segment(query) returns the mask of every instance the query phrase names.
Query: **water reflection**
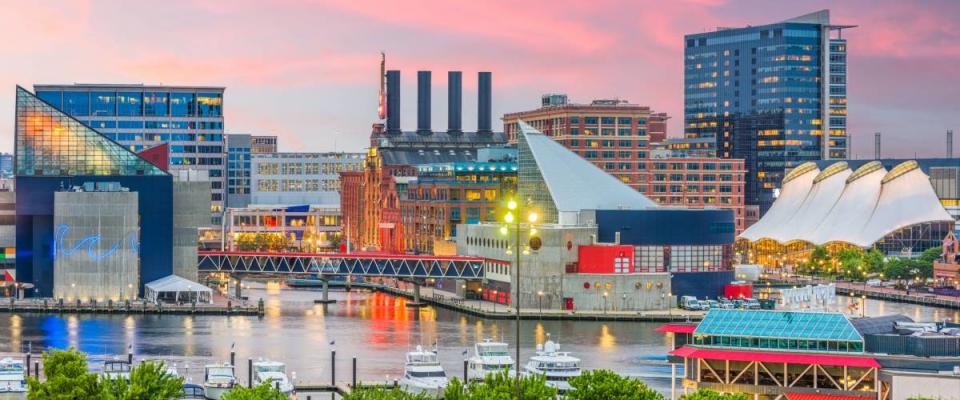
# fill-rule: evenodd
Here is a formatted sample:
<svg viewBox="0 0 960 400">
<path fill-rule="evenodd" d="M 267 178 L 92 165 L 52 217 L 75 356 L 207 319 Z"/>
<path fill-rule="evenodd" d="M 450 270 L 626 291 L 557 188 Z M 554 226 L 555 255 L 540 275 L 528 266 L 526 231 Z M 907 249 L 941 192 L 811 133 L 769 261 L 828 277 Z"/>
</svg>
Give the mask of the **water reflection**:
<svg viewBox="0 0 960 400">
<path fill-rule="evenodd" d="M 125 354 L 129 345 L 140 358 L 167 358 L 184 368 L 189 367 L 192 379 L 198 380 L 205 362 L 228 360 L 231 344 L 235 343 L 241 375 L 245 374 L 246 358 L 270 358 L 287 362 L 291 371 L 296 371 L 299 381 L 325 382 L 329 379 L 330 351 L 336 348 L 339 366 L 347 368 L 350 358 L 357 356 L 360 380 L 378 382 L 401 374 L 404 353 L 419 344 L 438 347 L 440 359 L 451 376 L 462 374 L 462 352 L 485 338 L 514 343 L 515 324 L 512 320 L 484 320 L 443 309 L 407 307 L 407 300 L 380 293 L 334 292 L 330 295 L 338 303 L 327 306 L 313 304 L 320 296 L 318 292 L 282 290 L 268 283 L 245 291 L 251 299 L 264 298 L 266 314 L 262 319 L 248 316 L 110 315 L 80 315 L 0 314 L 0 352 L 19 352 L 29 341 L 35 350 L 51 347 L 64 348 L 72 345 L 95 355 Z M 668 337 L 654 331 L 660 323 L 567 321 L 523 321 L 521 328 L 521 364 L 533 354 L 536 344 L 545 342 L 547 333 L 567 351 L 582 359 L 585 368 L 607 368 L 642 378 L 662 391 L 669 386 L 669 369 L 662 361 L 670 342 Z M 867 300 L 867 315 L 904 313 L 919 320 L 957 318 L 957 311 Z M 859 300 L 840 296 L 838 308 L 846 310 L 850 303 Z M 348 368 L 337 374 L 347 380 Z"/>
</svg>

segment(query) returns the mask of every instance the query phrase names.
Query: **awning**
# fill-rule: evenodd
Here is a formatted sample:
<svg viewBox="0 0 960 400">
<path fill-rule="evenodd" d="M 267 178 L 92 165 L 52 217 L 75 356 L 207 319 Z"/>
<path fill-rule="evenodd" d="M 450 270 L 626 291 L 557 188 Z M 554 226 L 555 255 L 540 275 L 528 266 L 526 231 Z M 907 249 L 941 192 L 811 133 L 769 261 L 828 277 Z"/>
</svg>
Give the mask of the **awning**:
<svg viewBox="0 0 960 400">
<path fill-rule="evenodd" d="M 813 364 L 831 366 L 840 366 L 870 368 L 880 368 L 880 364 L 873 357 L 857 356 L 846 356 L 827 354 L 745 351 L 719 350 L 685 346 L 669 353 L 672 355 L 687 358 L 734 361 L 780 363 L 808 365 Z"/>
<path fill-rule="evenodd" d="M 791 392 L 786 394 L 787 400 L 863 400 L 875 398 L 877 396 L 855 396 L 833 395 L 814 393 L 801 393 Z"/>
<path fill-rule="evenodd" d="M 666 324 L 661 326 L 656 329 L 657 332 L 668 333 L 674 333 L 693 334 L 697 326 L 698 325 L 686 324 Z"/>
</svg>

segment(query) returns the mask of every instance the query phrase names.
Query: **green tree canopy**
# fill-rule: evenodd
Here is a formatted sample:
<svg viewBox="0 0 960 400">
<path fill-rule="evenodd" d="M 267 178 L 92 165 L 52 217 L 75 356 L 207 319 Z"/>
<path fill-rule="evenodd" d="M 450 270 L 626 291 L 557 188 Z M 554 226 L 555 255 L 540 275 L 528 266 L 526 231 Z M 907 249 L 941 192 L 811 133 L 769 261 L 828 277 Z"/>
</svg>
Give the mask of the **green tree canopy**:
<svg viewBox="0 0 960 400">
<path fill-rule="evenodd" d="M 433 400 L 433 397 L 422 394 L 415 394 L 404 391 L 397 388 L 381 388 L 368 388 L 355 390 L 342 398 L 345 400 Z"/>
<path fill-rule="evenodd" d="M 139 364 L 131 370 L 129 382 L 123 379 L 104 380 L 104 388 L 106 392 L 105 399 L 128 400 L 161 400 L 178 399 L 183 393 L 183 378 L 172 375 L 167 371 L 162 362 L 145 362 Z"/>
<path fill-rule="evenodd" d="M 271 386 L 269 382 L 265 382 L 252 388 L 248 388 L 240 385 L 235 386 L 221 397 L 221 400 L 288 400 L 286 396 Z"/>
<path fill-rule="evenodd" d="M 579 377 L 571 378 L 570 383 L 574 390 L 566 394 L 566 399 L 577 400 L 663 400 L 663 396 L 658 392 L 648 387 L 639 380 L 621 376 L 609 370 L 584 371 Z"/>
<path fill-rule="evenodd" d="M 96 374 L 91 373 L 87 369 L 86 355 L 72 347 L 66 350 L 54 349 L 44 353 L 42 357 L 43 369 L 46 379 L 43 383 L 32 377 L 27 378 L 28 390 L 28 400 L 98 400 L 102 398 L 103 390 L 101 383 Z"/>
<path fill-rule="evenodd" d="M 749 398 L 746 394 L 740 393 L 721 393 L 706 389 L 699 389 L 692 393 L 680 396 L 680 400 L 748 400 Z"/>
<path fill-rule="evenodd" d="M 507 400 L 516 399 L 516 389 L 514 376 L 506 371 L 488 374 L 482 382 L 472 382 L 467 385 L 455 377 L 448 385 L 443 396 L 445 400 Z M 545 377 L 540 375 L 521 376 L 521 400 L 529 400 L 552 399 L 556 397 L 556 389 L 547 386 Z"/>
</svg>

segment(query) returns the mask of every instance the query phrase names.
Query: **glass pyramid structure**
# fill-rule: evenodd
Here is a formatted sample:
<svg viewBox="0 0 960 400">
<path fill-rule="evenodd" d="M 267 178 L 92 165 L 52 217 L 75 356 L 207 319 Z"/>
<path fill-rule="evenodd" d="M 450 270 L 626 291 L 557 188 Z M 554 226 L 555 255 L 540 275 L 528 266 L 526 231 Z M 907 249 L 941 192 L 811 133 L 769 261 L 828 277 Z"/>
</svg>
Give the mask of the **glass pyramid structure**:
<svg viewBox="0 0 960 400">
<path fill-rule="evenodd" d="M 137 176 L 168 175 L 164 171 L 96 131 L 45 102 L 26 90 L 18 86 L 16 90 L 16 176 Z"/>
</svg>

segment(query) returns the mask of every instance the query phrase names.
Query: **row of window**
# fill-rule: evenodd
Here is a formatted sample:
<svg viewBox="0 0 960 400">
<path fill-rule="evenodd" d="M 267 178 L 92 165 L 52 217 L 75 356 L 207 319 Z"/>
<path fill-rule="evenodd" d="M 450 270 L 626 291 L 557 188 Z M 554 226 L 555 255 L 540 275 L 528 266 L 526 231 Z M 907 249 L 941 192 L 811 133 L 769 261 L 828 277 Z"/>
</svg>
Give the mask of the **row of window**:
<svg viewBox="0 0 960 400">
<path fill-rule="evenodd" d="M 329 163 L 311 162 L 293 162 L 289 163 L 267 162 L 259 161 L 256 166 L 257 173 L 261 175 L 295 175 L 306 174 L 310 175 L 323 174 L 338 174 L 345 171 L 362 171 L 363 167 L 362 163 L 345 163 L 333 162 Z"/>
<path fill-rule="evenodd" d="M 176 133 L 172 134 L 160 133 L 103 133 L 103 135 L 117 142 L 136 142 L 143 141 L 170 142 L 223 142 L 223 134 L 196 134 Z"/>
<path fill-rule="evenodd" d="M 64 91 L 55 90 L 53 91 L 37 91 L 37 96 L 57 108 L 73 116 L 136 116 L 217 117 L 222 116 L 222 93 L 166 92 Z"/>
<path fill-rule="evenodd" d="M 82 122 L 90 127 L 98 130 L 103 129 L 136 129 L 159 130 L 223 130 L 223 121 L 124 121 L 102 120 L 83 120 Z"/>
<path fill-rule="evenodd" d="M 316 179 L 306 179 L 302 180 L 296 179 L 259 179 L 256 185 L 258 191 L 265 192 L 331 192 L 340 190 L 340 183 L 339 179 L 324 180 Z"/>
</svg>

